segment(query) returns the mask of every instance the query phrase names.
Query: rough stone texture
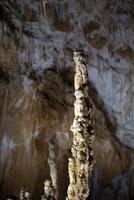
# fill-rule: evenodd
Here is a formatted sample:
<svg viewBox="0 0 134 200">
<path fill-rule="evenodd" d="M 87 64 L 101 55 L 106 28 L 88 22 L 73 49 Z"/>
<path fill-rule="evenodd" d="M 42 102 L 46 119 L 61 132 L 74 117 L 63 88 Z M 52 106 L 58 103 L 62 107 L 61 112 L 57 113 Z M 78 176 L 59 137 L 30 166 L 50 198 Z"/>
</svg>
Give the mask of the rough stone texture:
<svg viewBox="0 0 134 200">
<path fill-rule="evenodd" d="M 29 192 L 25 191 L 25 188 L 23 186 L 20 191 L 19 198 L 19 200 L 30 200 L 31 198 L 30 199 L 31 196 Z M 12 200 L 14 200 L 14 197 L 11 197 Z"/>
<path fill-rule="evenodd" d="M 58 182 L 57 167 L 56 158 L 55 151 L 55 147 L 53 143 L 51 141 L 49 144 L 49 154 L 48 161 L 50 169 L 50 174 L 52 182 L 52 186 L 54 190 L 54 194 L 55 198 L 56 198 L 58 194 L 57 195 L 58 189 L 58 184 L 57 180 Z"/>
<path fill-rule="evenodd" d="M 70 183 L 68 189 L 68 199 L 71 200 L 85 200 L 88 198 L 90 189 L 89 184 L 89 177 L 90 177 L 93 170 L 94 165 L 94 161 L 93 154 L 94 154 L 92 146 L 93 146 L 94 132 L 93 116 L 94 112 L 93 107 L 89 99 L 88 86 L 88 75 L 85 56 L 83 52 L 74 52 L 75 71 L 74 82 L 74 87 L 75 91 L 74 92 L 75 96 L 74 109 L 74 117 L 73 124 L 71 128 L 71 129 L 73 133 L 73 143 L 71 148 L 72 154 L 72 158 L 69 158 L 69 177 Z"/>
<path fill-rule="evenodd" d="M 45 14 L 42 1 L 30 0 L 25 1 L 21 0 L 6 0 L 0 2 L 0 145 L 0 199 L 4 199 L 6 196 L 13 195 L 19 196 L 20 189 L 23 185 L 32 195 L 32 199 L 40 199 L 40 195 L 43 194 L 43 186 L 44 180 L 49 179 L 48 152 L 48 144 L 53 139 L 55 143 L 58 167 L 58 182 L 60 190 L 59 195 L 60 200 L 65 199 L 68 183 L 67 163 L 70 153 L 70 149 L 72 138 L 69 129 L 73 119 L 73 84 L 74 65 L 72 57 L 73 48 L 84 49 L 89 55 L 88 64 L 90 95 L 95 106 L 96 132 L 96 141 L 94 145 L 94 150 L 96 158 L 96 168 L 91 180 L 94 193 L 90 199 L 108 200 L 107 199 L 117 200 L 122 199 L 129 200 L 134 198 L 134 179 L 133 175 L 134 169 L 133 159 L 134 139 L 134 70 L 133 66 L 134 44 L 133 30 L 134 4 L 133 0 L 76 0 L 60 1 L 52 0 L 48 0 L 51 11 L 50 15 Z M 67 22 L 68 28 L 60 23 L 60 21 Z M 53 10 L 57 13 L 55 18 Z M 100 39 L 105 37 L 105 41 Z"/>
<path fill-rule="evenodd" d="M 53 187 L 51 181 L 52 180 L 46 180 L 44 183 L 44 194 L 41 198 L 41 200 L 54 200 L 54 192 Z"/>
<path fill-rule="evenodd" d="M 42 196 L 42 200 L 49 200 L 47 199 L 53 200 L 58 198 L 58 187 L 57 178 L 58 180 L 57 171 L 56 157 L 55 152 L 55 147 L 52 141 L 49 144 L 48 150 L 49 148 L 48 162 L 50 170 L 50 174 L 51 180 L 45 180 L 44 185 L 44 195 Z"/>
</svg>

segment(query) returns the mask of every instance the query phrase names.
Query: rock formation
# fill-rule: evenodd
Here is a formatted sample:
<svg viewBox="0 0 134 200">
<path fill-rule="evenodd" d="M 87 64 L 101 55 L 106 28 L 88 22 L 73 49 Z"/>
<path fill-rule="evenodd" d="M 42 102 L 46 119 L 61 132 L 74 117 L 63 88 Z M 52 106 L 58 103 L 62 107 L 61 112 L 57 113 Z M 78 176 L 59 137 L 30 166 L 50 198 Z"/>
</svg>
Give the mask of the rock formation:
<svg viewBox="0 0 134 200">
<path fill-rule="evenodd" d="M 55 147 L 53 143 L 51 141 L 49 144 L 49 154 L 48 161 L 50 169 L 50 174 L 52 182 L 52 186 L 54 190 L 54 194 L 56 200 L 57 199 L 58 191 L 58 182 L 57 182 L 58 180 L 57 167 L 55 151 Z"/>
<path fill-rule="evenodd" d="M 54 191 L 51 180 L 46 180 L 44 183 L 44 194 L 41 198 L 41 200 L 54 200 Z"/>
<path fill-rule="evenodd" d="M 42 200 L 53 200 L 58 198 L 58 188 L 57 177 L 58 179 L 57 174 L 57 168 L 56 161 L 55 148 L 53 143 L 51 141 L 49 144 L 49 151 L 48 162 L 50 169 L 50 174 L 51 180 L 45 180 L 44 185 L 44 195 L 42 196 Z"/>
<path fill-rule="evenodd" d="M 25 198 L 25 191 L 23 186 L 20 191 L 20 200 L 24 200 Z"/>
<path fill-rule="evenodd" d="M 75 71 L 74 72 L 75 65 L 72 56 L 74 49 L 82 49 L 87 52 L 88 56 L 87 61 L 87 69 L 89 77 L 89 94 L 95 110 L 95 140 L 93 145 L 94 155 L 96 161 L 95 168 L 89 181 L 90 183 L 91 195 L 90 200 L 134 200 L 134 194 L 134 101 L 134 29 L 134 0 L 48 0 L 48 3 L 44 0 L 1 0 L 0 3 L 0 199 L 4 200 L 9 197 L 15 198 L 19 199 L 20 190 L 22 186 L 31 194 L 31 200 L 39 200 L 43 192 L 43 185 L 45 180 L 51 180 L 50 173 L 50 167 L 48 162 L 49 152 L 49 145 L 53 140 L 57 168 L 58 200 L 66 199 L 69 182 L 68 169 L 68 158 L 71 157 L 72 134 L 70 128 L 74 118 L 74 87 L 73 82 Z"/>
<path fill-rule="evenodd" d="M 92 173 L 94 163 L 93 152 L 92 146 L 94 137 L 93 113 L 93 109 L 92 105 L 89 101 L 88 84 L 88 74 L 87 70 L 86 61 L 82 52 L 74 52 L 74 61 L 76 66 L 75 69 L 74 85 L 75 93 L 74 114 L 74 120 L 71 129 L 73 133 L 73 144 L 71 149 L 72 153 L 72 158 L 69 159 L 69 172 L 70 184 L 68 188 L 68 199 L 71 200 L 86 200 L 89 195 L 89 176 L 91 176 L 91 171 Z"/>
<path fill-rule="evenodd" d="M 23 186 L 20 191 L 19 200 L 30 200 L 31 198 L 30 199 L 31 196 L 29 192 L 25 191 L 25 188 Z"/>
</svg>

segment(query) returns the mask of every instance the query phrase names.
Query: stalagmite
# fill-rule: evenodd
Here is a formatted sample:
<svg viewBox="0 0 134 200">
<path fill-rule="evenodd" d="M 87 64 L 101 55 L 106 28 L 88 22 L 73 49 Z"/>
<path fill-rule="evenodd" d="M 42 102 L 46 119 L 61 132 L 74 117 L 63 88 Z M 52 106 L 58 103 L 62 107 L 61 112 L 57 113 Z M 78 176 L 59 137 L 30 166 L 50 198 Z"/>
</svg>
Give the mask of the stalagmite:
<svg viewBox="0 0 134 200">
<path fill-rule="evenodd" d="M 58 186 L 57 181 L 58 177 L 57 172 L 56 157 L 55 152 L 55 147 L 53 143 L 51 143 L 53 142 L 49 143 L 49 154 L 48 161 L 50 169 L 50 174 L 52 182 L 52 184 L 54 191 L 54 195 L 56 199 L 58 191 L 57 184 Z"/>
<path fill-rule="evenodd" d="M 56 161 L 55 148 L 53 143 L 51 141 L 49 144 L 49 151 L 48 162 L 50 169 L 50 174 L 51 180 L 46 180 L 44 183 L 44 195 L 42 196 L 42 200 L 52 200 L 57 199 L 58 195 L 57 179 L 57 168 Z"/>
<path fill-rule="evenodd" d="M 30 200 L 31 198 L 31 196 L 29 192 L 25 192 L 25 198 L 26 200 Z"/>
<path fill-rule="evenodd" d="M 20 191 L 20 197 L 19 195 L 20 198 L 18 199 L 23 200 L 30 200 L 31 198 L 31 196 L 29 192 L 25 191 L 25 188 L 23 186 Z"/>
<path fill-rule="evenodd" d="M 54 190 L 53 189 L 51 180 L 46 180 L 44 183 L 44 194 L 41 198 L 41 200 L 54 200 Z"/>
<path fill-rule="evenodd" d="M 19 195 L 20 199 L 21 200 L 25 200 L 25 191 L 23 186 L 20 191 L 20 197 Z"/>
<path fill-rule="evenodd" d="M 76 69 L 74 81 L 75 95 L 74 112 L 74 119 L 73 124 L 71 128 L 71 130 L 73 133 L 73 142 L 71 150 L 72 152 L 72 158 L 69 158 L 69 164 L 68 168 L 69 172 L 70 184 L 68 188 L 68 195 L 67 199 L 70 200 L 86 200 L 89 195 L 90 190 L 89 187 L 89 177 L 93 169 L 94 165 L 94 161 L 93 154 L 92 145 L 94 138 L 94 133 L 93 112 L 93 107 L 90 101 L 89 102 L 88 85 L 88 74 L 86 66 L 86 60 L 85 55 L 82 51 L 80 52 L 74 52 L 74 60 L 76 67 Z"/>
</svg>

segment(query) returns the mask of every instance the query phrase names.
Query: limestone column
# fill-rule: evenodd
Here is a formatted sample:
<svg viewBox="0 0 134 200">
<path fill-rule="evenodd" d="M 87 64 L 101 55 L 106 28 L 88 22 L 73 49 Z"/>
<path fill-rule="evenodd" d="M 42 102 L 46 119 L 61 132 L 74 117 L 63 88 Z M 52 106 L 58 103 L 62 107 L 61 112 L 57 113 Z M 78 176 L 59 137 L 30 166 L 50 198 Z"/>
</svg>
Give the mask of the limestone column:
<svg viewBox="0 0 134 200">
<path fill-rule="evenodd" d="M 94 165 L 94 160 L 92 147 L 92 143 L 94 139 L 94 134 L 93 111 L 93 107 L 90 101 L 89 102 L 88 83 L 88 74 L 86 64 L 86 58 L 84 52 L 80 51 L 82 52 L 74 52 L 75 71 L 74 84 L 75 93 L 74 112 L 74 119 L 73 124 L 71 128 L 71 130 L 73 134 L 73 142 L 71 150 L 72 152 L 72 158 L 69 158 L 69 164 L 68 168 L 69 172 L 70 184 L 68 188 L 68 195 L 67 199 L 70 200 L 86 200 L 89 195 L 90 190 L 89 185 L 89 177 L 93 169 Z"/>
<path fill-rule="evenodd" d="M 44 183 L 44 194 L 41 198 L 41 200 L 54 200 L 55 199 L 54 196 L 54 190 L 53 189 L 51 180 L 46 180 Z"/>
<path fill-rule="evenodd" d="M 58 176 L 57 167 L 56 156 L 55 151 L 55 147 L 52 141 L 51 143 L 50 141 L 49 146 L 49 153 L 48 162 L 50 169 L 50 175 L 52 183 L 52 186 L 54 190 L 54 196 L 56 200 L 58 196 Z"/>
<path fill-rule="evenodd" d="M 21 200 L 25 200 L 25 190 L 23 186 L 20 191 L 19 199 Z"/>
<path fill-rule="evenodd" d="M 23 186 L 20 191 L 19 199 L 22 200 L 30 200 L 31 198 L 31 196 L 29 192 L 25 191 L 25 190 L 24 186 Z"/>
<path fill-rule="evenodd" d="M 57 177 L 58 179 L 57 172 L 57 167 L 56 160 L 55 147 L 52 141 L 51 143 L 50 141 L 49 146 L 49 151 L 48 162 L 50 169 L 50 174 L 51 180 L 46 180 L 44 183 L 44 194 L 41 198 L 41 200 L 56 200 L 58 197 L 58 190 Z"/>
</svg>

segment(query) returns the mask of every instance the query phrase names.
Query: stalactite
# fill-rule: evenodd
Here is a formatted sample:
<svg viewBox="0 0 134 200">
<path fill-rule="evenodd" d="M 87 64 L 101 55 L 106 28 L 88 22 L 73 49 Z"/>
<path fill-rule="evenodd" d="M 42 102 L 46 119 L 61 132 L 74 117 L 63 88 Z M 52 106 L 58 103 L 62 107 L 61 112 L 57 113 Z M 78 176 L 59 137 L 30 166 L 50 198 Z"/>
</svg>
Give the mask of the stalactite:
<svg viewBox="0 0 134 200">
<path fill-rule="evenodd" d="M 74 61 L 76 66 L 75 79 L 74 78 L 75 97 L 76 99 L 74 105 L 74 120 L 71 129 L 73 133 L 73 142 L 71 150 L 72 152 L 72 158 L 69 159 L 69 172 L 70 184 L 68 188 L 68 195 L 67 199 L 70 200 L 86 200 L 89 195 L 90 190 L 89 185 L 89 177 L 93 169 L 94 165 L 94 161 L 93 154 L 92 145 L 94 138 L 94 134 L 93 113 L 93 107 L 90 101 L 89 102 L 88 91 L 88 74 L 86 66 L 86 61 L 85 54 L 82 52 L 74 52 Z"/>
<path fill-rule="evenodd" d="M 22 43 L 22 26 L 20 26 L 19 31 L 19 46 L 21 49 Z"/>
<path fill-rule="evenodd" d="M 55 0 L 43 0 L 43 7 L 45 15 L 46 17 L 47 15 L 47 5 L 48 7 L 48 4 L 51 9 L 51 16 L 54 17 L 55 17 L 54 15 L 54 11 L 55 9 L 59 20 L 61 21 L 65 20 L 65 18 L 67 7 L 68 1 L 62 0 L 59 1 Z M 66 6 L 66 10 L 65 8 Z"/>
<path fill-rule="evenodd" d="M 43 7 L 45 15 L 46 17 L 47 15 L 47 8 L 48 0 L 43 0 Z"/>
</svg>

